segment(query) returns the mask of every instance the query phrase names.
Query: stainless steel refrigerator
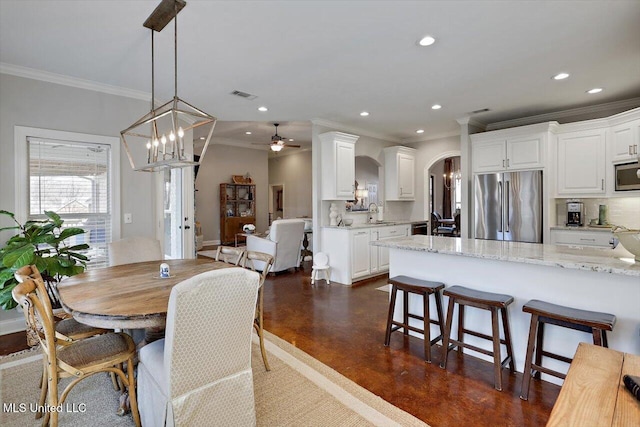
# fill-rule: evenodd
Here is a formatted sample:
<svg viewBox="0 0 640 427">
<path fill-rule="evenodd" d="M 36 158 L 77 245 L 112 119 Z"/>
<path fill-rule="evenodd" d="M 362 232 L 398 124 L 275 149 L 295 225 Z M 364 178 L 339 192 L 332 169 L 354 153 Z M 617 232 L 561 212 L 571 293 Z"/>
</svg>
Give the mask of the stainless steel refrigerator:
<svg viewBox="0 0 640 427">
<path fill-rule="evenodd" d="M 511 172 L 476 175 L 475 182 L 475 238 L 482 239 L 542 243 L 542 203 L 543 199 L 542 186 L 542 171 L 525 171 L 523 172 Z"/>
</svg>

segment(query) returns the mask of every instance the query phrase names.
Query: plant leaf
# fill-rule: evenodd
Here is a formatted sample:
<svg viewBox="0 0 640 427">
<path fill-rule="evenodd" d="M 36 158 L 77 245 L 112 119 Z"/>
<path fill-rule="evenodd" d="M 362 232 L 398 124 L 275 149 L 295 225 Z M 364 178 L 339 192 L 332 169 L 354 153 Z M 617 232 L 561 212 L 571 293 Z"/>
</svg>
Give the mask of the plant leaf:
<svg viewBox="0 0 640 427">
<path fill-rule="evenodd" d="M 6 286 L 11 280 L 14 280 L 14 269 L 4 268 L 0 271 L 0 288 L 2 288 Z"/>
<path fill-rule="evenodd" d="M 0 290 L 0 307 L 5 310 L 9 310 L 14 308 L 18 305 L 13 298 L 11 292 L 17 284 L 17 282 Z"/>
<path fill-rule="evenodd" d="M 17 226 L 14 226 L 10 227 L 6 227 L 0 228 L 0 231 L 10 230 L 19 229 L 19 227 Z"/>
<path fill-rule="evenodd" d="M 57 213 L 56 213 L 52 211 L 44 211 L 45 215 L 52 220 L 56 227 L 60 227 L 63 223 L 64 222 Z"/>
<path fill-rule="evenodd" d="M 82 250 L 89 249 L 89 245 L 85 243 L 81 244 L 80 244 L 62 248 L 61 250 L 60 248 L 60 252 L 66 252 Z"/>
<path fill-rule="evenodd" d="M 17 268 L 16 269 L 29 264 L 33 261 L 34 257 L 34 251 L 35 249 L 33 245 L 27 243 L 7 253 L 3 258 L 3 265 L 7 267 Z"/>
<path fill-rule="evenodd" d="M 75 235 L 84 234 L 85 230 L 78 228 L 69 228 L 62 231 L 59 236 L 59 240 L 62 241 L 70 237 Z"/>
<path fill-rule="evenodd" d="M 0 214 L 10 216 L 11 218 L 15 218 L 15 215 L 11 212 L 4 210 L 0 210 Z"/>
<path fill-rule="evenodd" d="M 69 252 L 71 251 L 65 253 L 69 254 L 68 255 L 76 259 L 78 259 L 84 261 L 89 261 L 89 258 L 86 256 L 82 254 L 75 252 Z"/>
</svg>

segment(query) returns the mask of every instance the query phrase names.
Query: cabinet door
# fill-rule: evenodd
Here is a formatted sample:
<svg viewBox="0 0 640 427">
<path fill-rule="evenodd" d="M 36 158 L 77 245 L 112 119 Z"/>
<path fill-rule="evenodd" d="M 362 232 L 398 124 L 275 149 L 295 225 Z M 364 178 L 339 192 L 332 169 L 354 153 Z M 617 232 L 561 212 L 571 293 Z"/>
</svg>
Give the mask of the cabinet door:
<svg viewBox="0 0 640 427">
<path fill-rule="evenodd" d="M 364 276 L 370 275 L 370 234 L 369 230 L 365 230 L 361 231 L 352 232 L 351 241 L 352 280 Z"/>
<path fill-rule="evenodd" d="M 374 247 L 370 247 L 370 273 L 373 274 L 379 272 L 379 250 L 383 248 Z M 370 241 L 377 241 L 379 238 L 379 233 L 377 229 L 372 229 L 370 233 Z"/>
<path fill-rule="evenodd" d="M 616 126 L 613 127 L 611 132 L 612 142 L 612 161 L 629 160 L 635 160 L 638 156 L 638 145 L 640 142 L 640 119 L 632 122 Z"/>
<path fill-rule="evenodd" d="M 573 132 L 559 135 L 558 139 L 557 188 L 559 195 L 600 194 L 605 194 L 605 168 L 606 164 L 605 147 L 605 129 L 598 129 L 594 130 Z"/>
<path fill-rule="evenodd" d="M 472 145 L 472 160 L 474 172 L 487 172 L 500 171 L 506 169 L 506 149 L 504 140 L 499 140 L 495 141 L 478 142 Z"/>
<path fill-rule="evenodd" d="M 399 198 L 404 199 L 413 199 L 415 196 L 415 178 L 414 174 L 415 160 L 413 156 L 402 153 L 399 153 L 397 158 L 398 172 Z"/>
<path fill-rule="evenodd" d="M 355 171 L 355 144 L 338 141 L 337 140 L 335 149 L 336 151 L 336 194 L 339 197 L 353 198 L 354 193 Z"/>
<path fill-rule="evenodd" d="M 543 156 L 543 140 L 541 136 L 536 137 L 516 138 L 508 139 L 506 147 L 506 165 L 507 169 L 521 169 L 541 167 L 544 167 Z"/>
<path fill-rule="evenodd" d="M 612 238 L 611 233 L 598 231 L 566 230 L 550 230 L 551 244 L 561 245 L 580 246 L 611 247 L 610 241 Z"/>
</svg>

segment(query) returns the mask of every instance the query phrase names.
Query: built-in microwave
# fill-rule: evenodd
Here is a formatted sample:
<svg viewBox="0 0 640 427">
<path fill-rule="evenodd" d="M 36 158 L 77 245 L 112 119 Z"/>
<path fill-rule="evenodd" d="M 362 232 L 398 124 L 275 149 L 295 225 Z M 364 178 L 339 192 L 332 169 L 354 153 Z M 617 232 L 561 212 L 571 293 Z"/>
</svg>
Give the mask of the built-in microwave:
<svg viewBox="0 0 640 427">
<path fill-rule="evenodd" d="M 631 163 L 615 165 L 615 191 L 619 191 L 640 190 L 640 162 Z"/>
</svg>

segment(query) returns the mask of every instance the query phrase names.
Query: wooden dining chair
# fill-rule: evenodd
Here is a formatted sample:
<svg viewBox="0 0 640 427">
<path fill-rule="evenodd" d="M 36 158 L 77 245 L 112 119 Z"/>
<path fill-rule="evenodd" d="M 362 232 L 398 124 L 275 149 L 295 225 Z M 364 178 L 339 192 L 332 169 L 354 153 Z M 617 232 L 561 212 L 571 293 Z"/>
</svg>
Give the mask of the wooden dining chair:
<svg viewBox="0 0 640 427">
<path fill-rule="evenodd" d="M 12 290 L 12 296 L 21 306 L 31 327 L 36 328 L 36 318 L 41 323 L 42 333 L 39 337 L 43 355 L 46 359 L 47 371 L 47 386 L 42 386 L 46 391 L 48 405 L 53 408 L 63 404 L 71 390 L 82 380 L 100 372 L 110 372 L 116 374 L 128 390 L 132 415 L 136 426 L 141 426 L 137 405 L 133 359 L 136 354 L 135 344 L 129 335 L 122 333 L 108 333 L 91 337 L 62 346 L 58 346 L 52 313 L 46 306 L 45 288 L 42 280 L 23 276 L 21 282 Z M 57 411 L 46 411 L 42 425 L 56 427 L 59 415 Z M 58 393 L 58 383 L 61 378 L 74 378 L 64 389 L 60 397 Z M 118 366 L 127 362 L 127 375 Z"/>
<path fill-rule="evenodd" d="M 243 258 L 244 252 L 244 248 L 238 248 L 227 246 L 218 246 L 216 251 L 215 260 L 231 264 L 238 266 Z"/>
<path fill-rule="evenodd" d="M 54 329 L 57 346 L 65 346 L 82 339 L 97 335 L 103 334 L 108 332 L 108 330 L 94 327 L 78 322 L 71 317 L 66 317 L 58 318 L 54 312 L 50 299 L 40 272 L 35 265 L 27 265 L 17 270 L 13 275 L 20 284 L 29 279 L 36 281 L 36 285 L 42 284 L 42 289 L 38 290 L 44 309 L 51 314 L 54 324 Z M 39 408 L 43 406 L 46 400 L 47 368 L 46 357 L 43 357 L 43 371 L 40 382 L 41 393 L 39 401 Z M 41 326 L 36 329 L 30 329 L 34 335 L 34 339 L 39 342 L 44 333 Z M 119 385 L 116 380 L 114 375 L 111 376 L 115 390 L 119 389 Z M 29 326 L 29 320 L 27 311 L 23 310 L 25 317 L 25 321 Z M 42 417 L 42 411 L 37 411 L 34 418 L 38 419 Z"/>
<path fill-rule="evenodd" d="M 260 286 L 258 291 L 258 295 L 254 319 L 254 328 L 255 328 L 259 338 L 261 352 L 266 371 L 270 371 L 270 367 L 268 361 L 265 346 L 264 348 L 263 325 L 263 305 L 264 283 L 269 272 L 273 266 L 274 262 L 274 257 L 265 253 L 254 251 L 246 251 L 242 261 L 242 266 L 255 271 L 261 271 L 260 280 Z"/>
</svg>

